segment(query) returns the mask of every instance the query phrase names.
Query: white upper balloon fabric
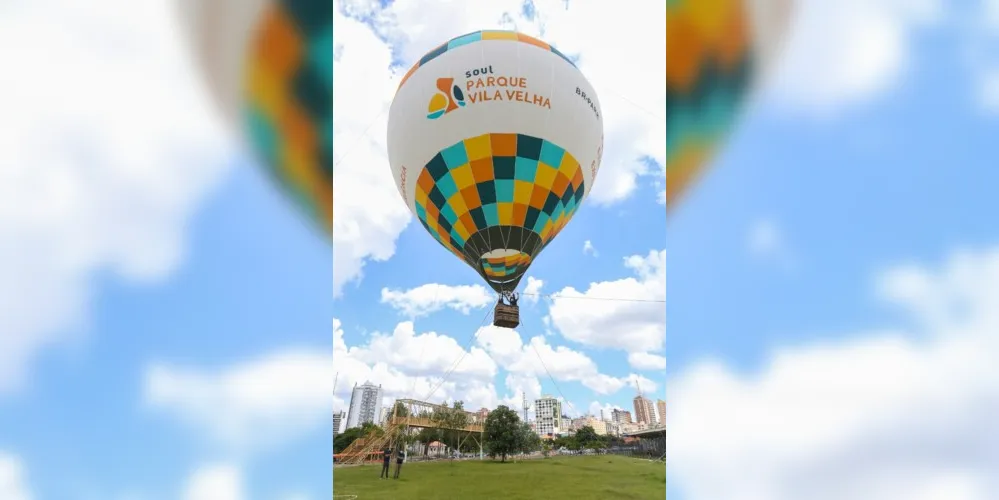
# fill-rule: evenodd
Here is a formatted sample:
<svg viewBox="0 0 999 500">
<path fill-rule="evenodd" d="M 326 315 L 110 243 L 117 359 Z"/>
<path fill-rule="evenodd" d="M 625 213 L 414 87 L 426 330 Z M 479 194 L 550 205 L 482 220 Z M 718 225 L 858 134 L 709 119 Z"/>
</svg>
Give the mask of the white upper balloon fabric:
<svg viewBox="0 0 999 500">
<path fill-rule="evenodd" d="M 538 253 L 566 226 L 590 190 L 599 170 L 603 141 L 603 126 L 600 103 L 593 88 L 570 59 L 543 41 L 512 31 L 481 31 L 454 38 L 426 54 L 403 78 L 390 110 L 388 129 L 388 154 L 393 176 L 406 204 L 435 239 L 475 269 L 498 292 L 513 291 Z"/>
</svg>

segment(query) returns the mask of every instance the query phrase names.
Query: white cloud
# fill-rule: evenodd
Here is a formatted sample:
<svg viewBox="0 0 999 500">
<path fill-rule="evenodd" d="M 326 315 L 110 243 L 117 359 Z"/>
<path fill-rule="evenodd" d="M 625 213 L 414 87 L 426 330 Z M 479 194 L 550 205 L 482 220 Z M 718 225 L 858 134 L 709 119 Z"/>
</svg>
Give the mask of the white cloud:
<svg viewBox="0 0 999 500">
<path fill-rule="evenodd" d="M 744 376 L 712 360 L 697 364 L 669 382 L 671 413 L 671 465 L 676 484 L 692 499 L 818 499 L 861 498 L 867 500 L 905 498 L 990 499 L 999 488 L 994 472 L 999 464 L 999 420 L 994 417 L 999 404 L 999 367 L 994 360 L 999 340 L 999 251 L 955 254 L 943 270 L 930 270 L 912 266 L 898 268 L 879 276 L 878 295 L 907 314 L 907 329 L 862 332 L 839 341 L 777 350 L 760 373 Z"/>
<path fill-rule="evenodd" d="M 549 374 L 558 381 L 576 381 L 598 394 L 611 394 L 621 389 L 626 384 L 624 380 L 600 373 L 597 364 L 587 355 L 564 346 L 550 346 L 542 336 L 532 337 L 526 345 L 517 331 L 488 325 L 479 331 L 477 341 L 499 365 L 506 370 L 519 376 L 545 377 Z"/>
<path fill-rule="evenodd" d="M 385 288 L 381 292 L 381 301 L 400 311 L 409 317 L 414 318 L 428 315 L 446 308 L 452 309 L 467 315 L 473 309 L 477 309 L 493 304 L 496 300 L 491 292 L 481 285 L 470 285 L 454 286 L 435 284 L 426 284 L 415 288 L 403 291 Z"/>
<path fill-rule="evenodd" d="M 6 1 L 0 21 L 0 54 L 5 74 L 18 76 L 5 79 L 0 101 L 0 213 L 0 323 L 0 393 L 21 387 L 33 361 L 41 350 L 65 340 L 70 332 L 82 331 L 90 300 L 92 277 L 101 272 L 135 282 L 151 282 L 170 274 L 183 258 L 187 224 L 193 210 L 225 173 L 230 149 L 180 41 L 168 0 L 137 2 L 95 0 L 84 5 L 66 0 Z"/>
<path fill-rule="evenodd" d="M 604 404 L 597 401 L 590 402 L 588 409 L 588 414 L 599 418 L 602 411 L 604 419 L 610 420 L 612 415 L 612 411 L 616 409 L 623 409 L 619 406 L 610 404 Z"/>
<path fill-rule="evenodd" d="M 628 360 L 629 364 L 634 368 L 640 370 L 665 370 L 666 366 L 666 359 L 664 356 L 642 352 L 629 353 Z"/>
<path fill-rule="evenodd" d="M 585 240 L 583 247 L 583 251 L 584 255 L 591 255 L 597 258 L 598 253 L 590 240 Z"/>
<path fill-rule="evenodd" d="M 30 500 L 34 498 L 27 484 L 27 476 L 22 462 L 19 457 L 0 450 L 0 498 L 7 500 Z"/>
<path fill-rule="evenodd" d="M 904 79 L 912 61 L 914 38 L 919 29 L 932 26 L 942 19 L 944 4 L 939 0 L 844 0 L 836 2 L 821 0 L 799 0 L 793 13 L 787 37 L 769 89 L 775 99 L 794 109 L 810 113 L 831 114 L 855 105 L 864 104 L 892 90 Z"/>
<path fill-rule="evenodd" d="M 579 66 L 599 92 L 605 123 L 606 155 L 590 199 L 596 204 L 610 204 L 625 199 L 637 188 L 640 176 L 660 176 L 662 170 L 650 169 L 643 158 L 653 158 L 660 166 L 665 163 L 664 125 L 662 111 L 665 101 L 664 3 L 644 2 L 625 10 L 603 2 L 576 2 L 567 10 L 562 0 L 535 0 L 535 17 L 525 18 L 522 0 L 499 0 L 474 5 L 443 2 L 399 0 L 385 6 L 373 1 L 339 2 L 336 18 L 334 81 L 335 135 L 337 154 L 334 235 L 335 254 L 334 285 L 338 296 L 344 284 L 361 278 L 364 262 L 388 260 L 395 252 L 396 239 L 412 218 L 395 188 L 385 153 L 387 109 L 401 75 L 423 54 L 450 37 L 490 27 L 513 28 L 546 39 L 568 55 L 579 55 Z M 645 47 L 643 57 L 650 62 L 637 69 L 634 59 L 620 56 L 636 46 Z M 360 19 L 375 19 L 378 35 Z M 402 61 L 402 67 L 392 67 L 393 54 Z M 607 26 L 627 26 L 619 32 L 608 31 Z"/>
<path fill-rule="evenodd" d="M 586 292 L 579 292 L 570 286 L 555 294 L 550 311 L 551 322 L 565 338 L 590 346 L 619 349 L 632 353 L 647 353 L 661 351 L 665 335 L 665 303 L 656 301 L 665 301 L 666 280 L 665 275 L 665 251 L 651 251 L 647 256 L 635 255 L 624 259 L 625 265 L 635 276 L 614 281 L 591 283 Z"/>
<path fill-rule="evenodd" d="M 144 396 L 147 406 L 175 417 L 219 444 L 243 452 L 251 452 L 304 436 L 328 424 L 332 403 L 334 366 L 330 351 L 314 350 L 286 350 L 221 369 L 207 370 L 156 363 L 147 368 L 144 379 Z"/>
<path fill-rule="evenodd" d="M 374 34 L 369 27 L 356 20 L 345 17 L 338 11 L 335 15 L 334 110 L 334 140 L 337 162 L 334 171 L 335 184 L 333 242 L 334 248 L 334 292 L 339 296 L 345 284 L 360 279 L 364 262 L 368 260 L 383 261 L 394 255 L 396 239 L 413 217 L 399 195 L 390 172 L 386 155 L 387 109 L 398 81 L 390 71 L 392 50 Z"/>
<path fill-rule="evenodd" d="M 522 295 L 524 296 L 524 300 L 530 303 L 536 303 L 540 300 L 544 284 L 544 280 L 537 279 L 531 276 L 528 276 L 526 282 Z"/>
<path fill-rule="evenodd" d="M 237 466 L 230 464 L 210 464 L 202 467 L 193 472 L 184 490 L 182 498 L 186 500 L 242 500 L 247 498 L 244 489 L 244 480 L 242 472 Z"/>
<path fill-rule="evenodd" d="M 466 350 L 452 337 L 432 332 L 416 334 L 412 321 L 400 323 L 390 335 L 376 333 L 369 337 L 366 344 L 348 346 L 338 320 L 334 320 L 334 364 L 340 376 L 334 400 L 335 409 L 345 409 L 353 386 L 368 381 L 381 385 L 387 402 L 397 398 L 409 398 L 421 400 L 429 396 L 432 401 L 462 399 L 468 407 L 496 406 L 496 391 L 493 382 L 497 372 L 497 365 L 484 350 L 476 347 Z M 442 380 L 442 375 L 453 369 L 451 375 Z"/>
<path fill-rule="evenodd" d="M 655 382 L 641 375 L 635 374 L 634 373 L 628 376 L 628 384 L 635 389 L 636 393 L 640 393 L 647 397 L 654 399 L 656 399 L 651 396 L 658 391 L 659 385 Z"/>
</svg>

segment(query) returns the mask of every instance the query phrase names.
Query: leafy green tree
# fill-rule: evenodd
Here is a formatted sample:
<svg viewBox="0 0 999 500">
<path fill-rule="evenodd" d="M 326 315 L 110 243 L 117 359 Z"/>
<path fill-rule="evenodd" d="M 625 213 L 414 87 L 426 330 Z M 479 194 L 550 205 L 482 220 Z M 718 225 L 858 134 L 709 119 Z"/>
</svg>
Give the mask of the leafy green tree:
<svg viewBox="0 0 999 500">
<path fill-rule="evenodd" d="M 485 423 L 484 434 L 484 439 L 490 458 L 501 457 L 501 461 L 505 462 L 507 455 L 518 452 L 523 445 L 522 427 L 517 413 L 504 405 L 500 405 L 488 415 Z"/>
<path fill-rule="evenodd" d="M 409 417 L 409 410 L 404 404 L 400 402 L 396 402 L 393 413 L 395 417 Z"/>
<path fill-rule="evenodd" d="M 590 443 L 599 440 L 599 437 L 595 431 L 592 426 L 584 426 L 575 432 L 575 437 L 574 435 L 576 441 L 581 444 L 586 443 Z"/>
<path fill-rule="evenodd" d="M 541 439 L 531 428 L 529 424 L 520 422 L 519 451 L 526 453 L 531 453 L 540 449 L 541 445 Z"/>
</svg>

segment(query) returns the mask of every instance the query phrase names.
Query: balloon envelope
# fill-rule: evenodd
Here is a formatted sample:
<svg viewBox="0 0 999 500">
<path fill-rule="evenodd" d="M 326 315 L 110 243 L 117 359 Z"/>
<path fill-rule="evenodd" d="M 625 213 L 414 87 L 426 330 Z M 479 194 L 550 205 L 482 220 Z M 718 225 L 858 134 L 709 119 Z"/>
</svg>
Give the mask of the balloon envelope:
<svg viewBox="0 0 999 500">
<path fill-rule="evenodd" d="M 776 50 L 786 25 L 787 14 L 791 4 L 790 0 L 668 0 L 666 8 L 666 194 L 667 210 L 672 209 L 678 199 L 703 168 L 732 125 L 759 72 Z"/>
<path fill-rule="evenodd" d="M 511 31 L 479 31 L 452 39 L 427 53 L 404 77 L 391 104 L 388 127 L 388 154 L 393 176 L 404 201 L 426 229 L 439 243 L 472 267 L 498 292 L 512 292 L 540 251 L 565 227 L 589 192 L 596 177 L 602 153 L 603 129 L 600 104 L 592 87 L 570 59 L 543 41 Z"/>
<path fill-rule="evenodd" d="M 232 125 L 239 127 L 272 174 L 303 209 L 320 222 L 328 234 L 332 230 L 333 124 L 332 120 L 333 52 L 332 28 L 333 4 L 330 0 L 178 0 L 181 16 L 215 99 Z"/>
</svg>

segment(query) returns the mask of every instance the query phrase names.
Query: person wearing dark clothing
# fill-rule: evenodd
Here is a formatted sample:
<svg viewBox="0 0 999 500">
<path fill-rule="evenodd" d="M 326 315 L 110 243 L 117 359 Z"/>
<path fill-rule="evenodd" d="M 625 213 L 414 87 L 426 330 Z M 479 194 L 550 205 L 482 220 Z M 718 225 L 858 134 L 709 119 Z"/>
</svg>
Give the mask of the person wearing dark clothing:
<svg viewBox="0 0 999 500">
<path fill-rule="evenodd" d="M 391 448 L 385 448 L 383 451 L 383 465 L 382 470 L 380 475 L 380 479 L 389 477 L 389 471 L 392 452 Z"/>
<path fill-rule="evenodd" d="M 394 473 L 394 479 L 398 479 L 400 472 L 404 459 L 404 451 L 400 448 L 397 452 L 396 463 L 396 467 Z"/>
</svg>

